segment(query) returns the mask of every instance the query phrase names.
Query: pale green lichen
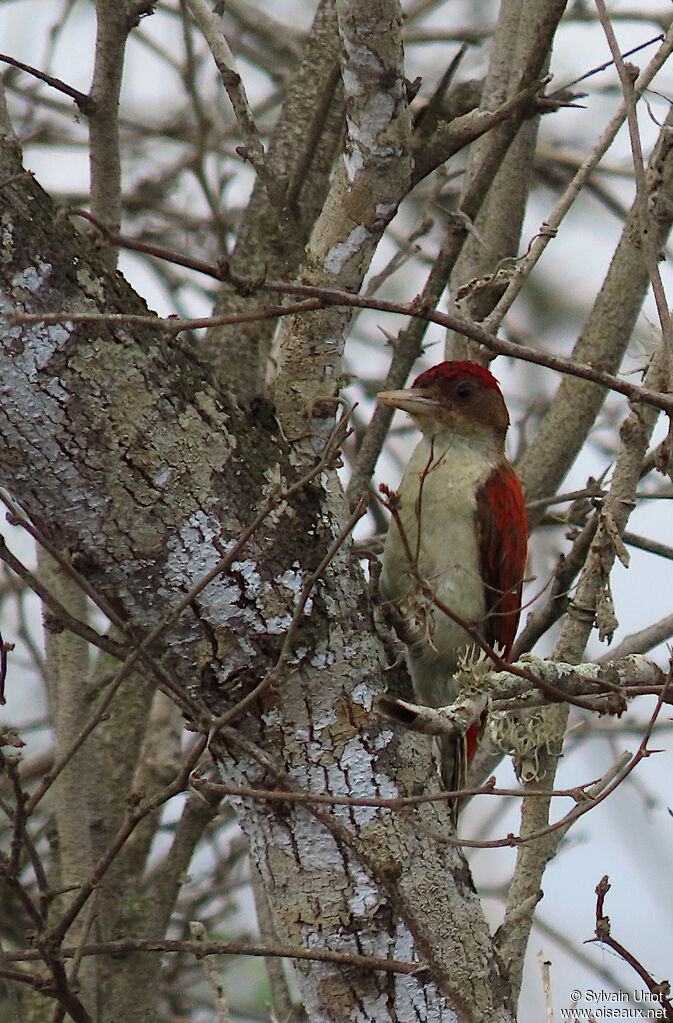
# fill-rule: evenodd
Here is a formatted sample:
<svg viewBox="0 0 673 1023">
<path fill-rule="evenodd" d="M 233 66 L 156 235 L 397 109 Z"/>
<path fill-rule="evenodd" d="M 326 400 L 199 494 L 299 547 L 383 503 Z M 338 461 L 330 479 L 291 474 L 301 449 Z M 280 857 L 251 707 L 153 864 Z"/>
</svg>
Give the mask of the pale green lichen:
<svg viewBox="0 0 673 1023">
<path fill-rule="evenodd" d="M 8 211 L 5 211 L 0 219 L 0 258 L 5 265 L 11 263 L 14 257 L 14 236 L 12 220 Z"/>
<path fill-rule="evenodd" d="M 99 278 L 93 276 L 87 267 L 82 267 L 76 270 L 76 276 L 77 282 L 83 294 L 101 304 L 105 302 L 105 291 Z"/>
</svg>

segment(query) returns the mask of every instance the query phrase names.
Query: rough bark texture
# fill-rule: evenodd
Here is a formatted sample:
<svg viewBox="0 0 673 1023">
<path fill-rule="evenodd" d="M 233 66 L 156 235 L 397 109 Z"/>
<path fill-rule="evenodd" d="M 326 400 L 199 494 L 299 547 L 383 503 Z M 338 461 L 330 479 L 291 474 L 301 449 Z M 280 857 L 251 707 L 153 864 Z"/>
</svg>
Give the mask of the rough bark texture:
<svg viewBox="0 0 673 1023">
<path fill-rule="evenodd" d="M 516 255 L 533 169 L 539 118 L 531 118 L 524 122 L 503 160 L 475 222 L 476 231 L 468 235 L 452 276 L 452 294 L 469 281 L 494 272 L 501 258 Z M 548 19 L 558 21 L 563 13 L 565 1 L 550 4 L 545 0 L 505 0 L 501 7 L 483 93 L 484 103 L 489 109 L 494 109 L 514 94 L 532 53 L 540 48 L 540 24 Z M 485 317 L 499 297 L 498 289 L 484 286 L 458 307 L 458 311 L 478 321 Z M 464 189 L 469 187 L 494 144 L 494 132 L 471 144 Z M 454 358 L 468 358 L 473 347 L 465 338 L 452 333 L 447 344 Z M 545 44 L 545 64 L 548 65 L 549 51 Z"/>
<path fill-rule="evenodd" d="M 208 381 L 205 369 L 184 348 L 161 337 L 161 330 L 135 325 L 66 322 L 57 326 L 6 326 L 2 333 L 1 475 L 20 503 L 60 550 L 67 550 L 99 592 L 114 604 L 140 635 L 155 625 L 214 564 L 227 547 L 266 499 L 273 484 L 293 478 L 271 411 L 261 402 L 242 410 Z M 512 1020 L 509 995 L 466 865 L 458 852 L 431 842 L 426 832 L 449 828 L 446 809 L 426 806 L 403 814 L 371 809 L 288 809 L 240 800 L 241 819 L 270 892 L 278 931 L 285 940 L 426 962 L 430 968 L 417 976 L 338 968 L 326 963 L 307 963 L 302 972 L 302 992 L 310 1019 L 409 1019 Z M 381 651 L 370 620 L 368 597 L 358 565 L 345 545 L 332 561 L 307 608 L 287 672 L 213 749 L 229 781 L 259 786 L 272 782 L 313 790 L 378 795 L 405 793 L 418 783 L 420 756 L 426 756 L 426 785 L 437 784 L 426 751 L 370 712 L 381 669 Z M 216 578 L 166 630 L 157 656 L 205 714 L 231 706 L 274 665 L 300 591 L 346 520 L 345 504 L 334 474 L 324 473 L 287 503 L 277 506 L 225 576 Z M 49 199 L 27 174 L 8 183 L 0 193 L 4 239 L 2 311 L 144 311 L 143 303 L 66 222 L 57 221 Z M 0 180 L 7 181 L 19 172 L 14 148 L 7 144 L 0 159 Z"/>
<path fill-rule="evenodd" d="M 266 155 L 267 170 L 278 183 L 274 200 L 257 179 L 240 226 L 231 262 L 232 271 L 244 277 L 266 276 L 289 279 L 293 277 L 302 258 L 311 228 L 322 207 L 329 184 L 329 178 L 343 133 L 344 115 L 343 90 L 339 73 L 339 43 L 335 0 L 324 0 L 320 4 Z M 270 321 L 215 327 L 208 332 L 204 352 L 212 366 L 223 374 L 239 398 L 248 399 L 263 390 L 268 354 L 276 322 Z M 230 286 L 223 285 L 214 312 L 240 312 L 256 304 L 259 298 L 237 295 Z"/>
<path fill-rule="evenodd" d="M 134 787 L 160 788 L 176 769 L 149 746 L 178 751 L 176 707 L 204 737 L 226 783 L 237 786 L 367 798 L 436 792 L 438 785 L 427 742 L 392 725 L 374 710 L 386 658 L 375 628 L 369 590 L 346 535 L 350 515 L 332 459 L 321 460 L 338 415 L 341 360 L 352 312 L 334 307 L 282 321 L 271 353 L 272 322 L 213 329 L 200 357 L 157 324 L 132 323 L 122 317 L 148 311 L 105 255 L 76 233 L 30 176 L 24 173 L 0 102 L 0 312 L 10 318 L 0 326 L 0 479 L 43 532 L 128 625 L 118 635 L 132 646 L 165 621 L 146 679 L 127 678 L 104 721 L 56 785 L 56 811 L 65 819 L 71 783 L 82 805 L 60 830 L 78 857 L 61 856 L 64 880 L 77 884 L 109 847 Z M 398 810 L 263 800 L 239 795 L 234 803 L 270 902 L 268 929 L 284 944 L 402 960 L 420 967 L 415 975 L 307 960 L 297 966 L 306 1013 L 313 1020 L 511 1022 L 542 872 L 562 833 L 520 849 L 503 926 L 492 940 L 463 856 L 438 838 L 452 826 L 442 802 Z M 267 153 L 265 184 L 255 188 L 238 233 L 231 266 L 238 275 L 298 276 L 310 283 L 358 292 L 377 245 L 409 191 L 446 156 L 475 138 L 496 115 L 481 109 L 414 139 L 405 77 L 401 8 L 395 0 L 322 0 Z M 564 0 L 505 0 L 484 100 L 498 108 L 499 126 L 474 147 L 461 204 L 425 298 L 435 305 L 473 220 L 489 242 L 488 259 L 470 240 L 453 283 L 493 269 L 498 258 L 516 249 L 536 129 L 529 116 Z M 197 838 L 216 807 L 192 791 L 152 895 L 136 896 L 135 881 L 143 875 L 158 818 L 141 822 L 96 889 L 96 938 L 163 936 Z M 611 370 L 618 366 L 648 282 L 639 227 L 632 216 L 574 357 Z M 571 379 L 563 383 L 520 467 L 530 496 L 551 494 L 580 448 L 603 400 L 604 390 Z M 153 1019 L 160 959 L 137 952 L 122 958 L 103 957 L 82 972 L 79 992 L 97 1019 Z M 595 542 L 577 594 L 587 605 L 581 626 L 566 626 L 556 651 L 576 660 L 604 591 L 614 552 L 606 527 Z M 617 530 L 625 526 L 654 416 L 628 422 L 611 496 Z M 670 115 L 649 170 L 651 224 L 657 245 L 667 236 L 673 214 Z M 171 610 L 231 551 L 242 531 L 266 508 L 264 519 L 232 561 L 174 617 Z M 61 747 L 68 746 L 86 717 L 72 685 L 56 714 Z M 52 311 L 121 313 L 121 319 L 19 324 L 11 315 Z M 545 827 L 549 808 L 542 799 L 524 800 L 522 834 Z M 260 299 L 224 288 L 216 312 L 245 310 Z M 115 113 L 124 47 L 117 38 L 108 100 Z M 118 222 L 109 176 L 99 171 L 94 193 Z M 170 714 L 155 698 L 155 673 L 175 695 Z M 409 372 L 411 357 L 397 346 L 390 372 Z M 494 298 L 486 288 L 469 307 L 477 319 Z M 553 782 L 555 757 L 542 753 L 543 781 Z M 93 762 L 99 778 L 89 789 L 79 773 Z M 276 406 L 258 396 L 274 374 Z M 66 940 L 86 932 L 88 904 Z M 100 124 L 98 156 L 116 134 Z M 238 706 L 260 682 L 268 683 L 257 700 Z M 309 580 L 313 587 L 300 618 L 293 620 Z M 108 0 L 99 6 L 113 28 L 116 16 Z M 283 493 L 314 467 L 314 475 L 285 497 Z M 213 728 L 215 718 L 234 708 L 233 720 Z M 329 181 L 345 126 L 345 151 Z M 501 109 L 515 91 L 518 105 Z"/>
<path fill-rule="evenodd" d="M 359 4 L 337 0 L 348 133 L 343 157 L 307 247 L 302 277 L 315 284 L 358 292 L 380 238 L 411 186 L 412 159 L 409 150 L 411 119 L 408 107 L 401 33 L 401 10 L 393 0 L 378 0 L 362 11 Z M 327 436 L 333 427 L 343 348 L 352 313 L 349 309 L 335 308 L 308 315 L 283 319 L 277 340 L 278 364 L 275 398 L 281 427 L 286 438 L 296 442 L 308 434 Z M 297 446 L 309 454 L 316 441 Z"/>
<path fill-rule="evenodd" d="M 486 197 L 474 221 L 475 230 L 467 236 L 451 278 L 451 296 L 469 282 L 495 272 L 502 258 L 516 255 L 528 198 L 538 133 L 539 117 L 530 117 L 522 124 L 502 160 Z M 482 97 L 482 108 L 494 109 L 515 94 L 532 61 L 537 61 L 536 73 L 541 77 L 549 63 L 550 43 L 566 5 L 565 0 L 504 0 L 501 6 Z M 477 140 L 471 145 L 463 190 L 463 199 L 474 185 L 475 179 L 498 145 L 498 134 L 509 130 L 506 125 Z M 490 285 L 472 291 L 465 300 L 457 304 L 457 311 L 474 320 L 481 321 L 493 307 L 503 288 Z M 475 345 L 459 335 L 451 333 L 446 342 L 451 358 L 474 358 L 478 352 Z"/>
</svg>

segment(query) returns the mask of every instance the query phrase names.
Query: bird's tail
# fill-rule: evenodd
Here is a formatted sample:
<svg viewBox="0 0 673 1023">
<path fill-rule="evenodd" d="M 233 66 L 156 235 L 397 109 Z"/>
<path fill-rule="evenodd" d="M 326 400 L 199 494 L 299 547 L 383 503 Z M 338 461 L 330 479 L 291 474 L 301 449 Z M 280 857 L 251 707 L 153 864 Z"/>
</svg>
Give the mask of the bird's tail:
<svg viewBox="0 0 673 1023">
<path fill-rule="evenodd" d="M 485 710 L 479 720 L 472 723 L 464 734 L 457 732 L 451 735 L 443 735 L 439 737 L 440 767 L 442 782 L 447 791 L 455 791 L 465 788 L 468 764 L 474 753 L 485 725 L 487 715 Z M 451 798 L 450 805 L 452 818 L 455 828 L 461 804 L 460 797 Z"/>
</svg>

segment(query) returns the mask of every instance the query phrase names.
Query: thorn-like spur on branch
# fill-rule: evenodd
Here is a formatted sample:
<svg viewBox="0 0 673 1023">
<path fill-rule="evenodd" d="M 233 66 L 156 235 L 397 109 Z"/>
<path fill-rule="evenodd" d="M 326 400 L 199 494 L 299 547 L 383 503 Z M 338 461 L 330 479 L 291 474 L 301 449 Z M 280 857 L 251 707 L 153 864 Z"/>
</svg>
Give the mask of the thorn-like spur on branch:
<svg viewBox="0 0 673 1023">
<path fill-rule="evenodd" d="M 673 1004 L 670 1000 L 671 985 L 669 979 L 657 982 L 639 960 L 611 935 L 610 919 L 604 912 L 604 904 L 607 894 L 611 887 L 608 876 L 604 875 L 595 890 L 597 896 L 595 937 L 584 943 L 599 943 L 607 946 L 625 961 L 639 976 L 646 986 L 652 997 L 652 1001 L 659 1003 L 666 1014 L 664 1018 L 671 1023 L 673 1019 Z"/>
</svg>

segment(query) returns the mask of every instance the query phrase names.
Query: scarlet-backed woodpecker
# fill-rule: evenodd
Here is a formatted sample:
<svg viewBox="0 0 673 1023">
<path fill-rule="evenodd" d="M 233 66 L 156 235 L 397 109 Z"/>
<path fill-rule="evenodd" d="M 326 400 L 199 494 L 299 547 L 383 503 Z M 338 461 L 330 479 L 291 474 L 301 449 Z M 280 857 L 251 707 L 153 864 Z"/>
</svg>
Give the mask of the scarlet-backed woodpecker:
<svg viewBox="0 0 673 1023">
<path fill-rule="evenodd" d="M 508 660 L 520 617 L 522 584 L 527 552 L 527 520 L 521 483 L 505 455 L 505 438 L 510 418 L 499 386 L 489 371 L 477 363 L 466 361 L 443 362 L 420 375 L 410 388 L 379 393 L 378 402 L 407 411 L 423 434 L 402 476 L 396 503 L 399 515 L 392 519 L 385 543 L 380 584 L 381 597 L 391 605 L 398 635 L 406 646 L 406 657 L 417 701 L 433 707 L 448 706 L 456 697 L 457 687 L 454 677 L 460 655 L 475 641 L 439 604 L 466 621 L 504 658 Z M 464 736 L 444 736 L 440 741 L 443 783 L 451 790 L 463 785 L 465 764 L 473 752 L 482 725 L 476 721 Z"/>
</svg>

